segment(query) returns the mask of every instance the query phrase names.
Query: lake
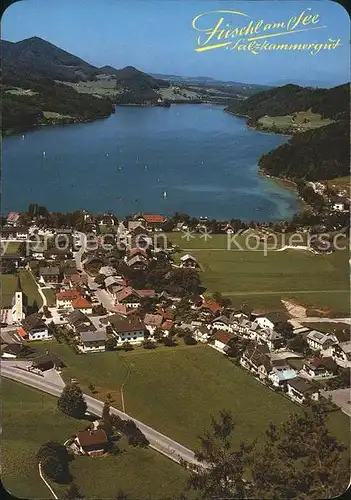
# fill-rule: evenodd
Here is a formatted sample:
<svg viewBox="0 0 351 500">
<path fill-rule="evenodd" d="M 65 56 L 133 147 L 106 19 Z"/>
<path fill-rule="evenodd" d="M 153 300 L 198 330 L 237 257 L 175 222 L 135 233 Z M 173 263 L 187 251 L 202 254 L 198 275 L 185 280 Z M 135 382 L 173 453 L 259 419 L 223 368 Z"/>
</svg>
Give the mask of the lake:
<svg viewBox="0 0 351 500">
<path fill-rule="evenodd" d="M 69 211 L 85 209 L 95 213 L 112 210 L 118 217 L 137 212 L 170 214 L 181 211 L 197 217 L 203 216 L 220 219 L 239 218 L 243 220 L 275 220 L 289 218 L 299 209 L 299 202 L 295 192 L 258 173 L 257 164 L 259 157 L 287 141 L 287 137 L 255 131 L 246 127 L 246 120 L 224 112 L 223 107 L 210 105 L 175 105 L 170 108 L 155 107 L 145 108 L 133 106 L 117 107 L 115 114 L 108 118 L 90 123 L 43 127 L 25 134 L 8 137 L 3 139 L 3 212 L 26 209 L 30 203 L 38 203 L 53 211 Z"/>
</svg>

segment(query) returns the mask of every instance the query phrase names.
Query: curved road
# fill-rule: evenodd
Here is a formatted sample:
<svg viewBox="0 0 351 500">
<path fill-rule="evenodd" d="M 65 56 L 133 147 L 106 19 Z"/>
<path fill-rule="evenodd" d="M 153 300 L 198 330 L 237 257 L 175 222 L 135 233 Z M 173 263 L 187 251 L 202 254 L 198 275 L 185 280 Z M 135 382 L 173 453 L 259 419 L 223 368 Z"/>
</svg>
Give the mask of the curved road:
<svg viewBox="0 0 351 500">
<path fill-rule="evenodd" d="M 110 411 L 125 420 L 129 419 L 134 421 L 135 423 L 148 439 L 151 447 L 174 461 L 179 463 L 183 460 L 190 464 L 202 465 L 195 459 L 194 452 L 169 438 L 143 423 L 123 412 L 111 406 Z M 40 376 L 19 368 L 7 365 L 4 361 L 1 366 L 1 375 L 5 377 L 32 387 L 57 397 L 59 397 L 64 386 L 56 384 Z M 90 396 L 83 394 L 88 407 L 88 411 L 94 415 L 101 417 L 104 403 Z"/>
</svg>

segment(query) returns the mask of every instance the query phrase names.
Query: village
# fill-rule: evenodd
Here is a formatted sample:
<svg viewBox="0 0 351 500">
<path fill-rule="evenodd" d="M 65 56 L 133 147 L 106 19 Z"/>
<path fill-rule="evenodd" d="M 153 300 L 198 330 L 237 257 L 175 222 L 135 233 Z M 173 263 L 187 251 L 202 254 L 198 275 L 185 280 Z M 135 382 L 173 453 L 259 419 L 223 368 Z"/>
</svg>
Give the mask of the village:
<svg viewBox="0 0 351 500">
<path fill-rule="evenodd" d="M 27 360 L 26 369 L 36 373 L 62 369 L 65 363 L 47 348 L 44 354 L 32 347 L 42 341 L 65 342 L 78 355 L 93 355 L 115 350 L 154 349 L 161 345 L 173 348 L 181 342 L 186 345 L 205 344 L 227 356 L 261 382 L 299 404 L 318 399 L 322 395 L 333 399 L 333 392 L 339 396 L 334 400 L 348 415 L 350 402 L 345 394 L 340 402 L 339 391 L 349 387 L 348 381 L 351 364 L 351 345 L 349 328 L 325 332 L 303 326 L 287 313 L 272 311 L 257 314 L 246 305 L 239 309 L 233 308 L 229 301 L 218 292 L 209 297 L 201 283 L 201 263 L 188 252 L 175 260 L 174 247 L 164 238 L 154 238 L 167 219 L 161 214 L 137 214 L 125 224 L 106 214 L 101 222 L 113 229 L 114 237 L 99 245 L 100 237 L 94 237 L 94 229 L 89 213 L 84 216 L 86 226 L 92 228 L 94 250 L 89 250 L 85 233 L 71 228 L 57 229 L 38 226 L 38 221 L 26 229 L 17 225 L 20 214 L 10 213 L 2 230 L 11 242 L 27 242 L 30 256 L 14 255 L 16 272 L 25 269 L 32 275 L 43 304 L 35 310 L 29 306 L 18 275 L 16 287 L 10 307 L 2 309 L 1 358 L 9 362 Z M 44 241 L 46 236 L 56 244 L 39 246 L 37 241 Z M 145 283 L 155 283 L 153 288 L 145 287 Z"/>
</svg>

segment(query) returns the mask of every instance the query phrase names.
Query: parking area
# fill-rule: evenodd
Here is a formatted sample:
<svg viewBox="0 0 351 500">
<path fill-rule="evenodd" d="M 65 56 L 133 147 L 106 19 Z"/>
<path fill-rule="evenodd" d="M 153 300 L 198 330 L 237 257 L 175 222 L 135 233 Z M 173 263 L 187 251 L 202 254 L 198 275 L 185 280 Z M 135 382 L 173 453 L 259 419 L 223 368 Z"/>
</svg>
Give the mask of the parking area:
<svg viewBox="0 0 351 500">
<path fill-rule="evenodd" d="M 331 391 L 326 391 L 322 390 L 321 393 L 327 399 L 330 395 L 333 403 L 340 407 L 342 411 L 350 417 L 351 417 L 351 392 L 349 387 L 344 389 L 339 389 Z"/>
</svg>

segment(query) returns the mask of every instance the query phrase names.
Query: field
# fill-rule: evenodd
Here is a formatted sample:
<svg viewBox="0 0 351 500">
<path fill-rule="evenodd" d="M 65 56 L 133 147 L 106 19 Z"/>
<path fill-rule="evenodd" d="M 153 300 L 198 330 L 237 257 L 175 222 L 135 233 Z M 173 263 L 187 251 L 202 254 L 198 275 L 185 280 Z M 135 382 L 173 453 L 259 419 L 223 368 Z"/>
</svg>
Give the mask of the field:
<svg viewBox="0 0 351 500">
<path fill-rule="evenodd" d="M 320 114 L 312 112 L 309 110 L 305 112 L 297 112 L 292 115 L 278 116 L 270 117 L 272 116 L 265 116 L 260 118 L 258 122 L 263 128 L 270 129 L 274 127 L 278 128 L 281 132 L 295 130 L 299 132 L 321 127 L 328 125 L 334 121 L 328 118 L 322 118 Z"/>
<path fill-rule="evenodd" d="M 44 288 L 43 291 L 44 295 L 46 296 L 47 302 L 48 307 L 54 307 L 56 302 L 55 295 L 55 290 L 51 288 Z"/>
<path fill-rule="evenodd" d="M 2 382 L 2 399 L 3 403 L 2 422 L 3 429 L 2 442 L 2 480 L 5 487 L 14 497 L 25 498 L 47 499 L 50 495 L 48 489 L 40 479 L 35 458 L 35 453 L 43 442 L 53 440 L 62 443 L 77 431 L 85 427 L 86 422 L 75 420 L 59 412 L 56 405 L 56 398 L 5 379 Z M 77 457 L 70 464 L 70 470 L 74 479 L 85 498 L 115 498 L 119 489 L 127 493 L 131 499 L 146 498 L 160 498 L 179 494 L 185 488 L 187 473 L 179 466 L 151 449 L 136 449 L 127 445 L 122 438 L 119 444 L 121 454 L 99 458 Z M 54 490 L 60 497 L 66 488 L 51 482 Z"/>
<path fill-rule="evenodd" d="M 328 255 L 316 255 L 304 250 L 264 251 L 262 245 L 256 250 L 247 250 L 239 251 L 233 243 L 231 250 L 227 250 L 227 235 L 214 235 L 207 242 L 198 236 L 188 242 L 178 233 L 171 233 L 167 236 L 175 244 L 180 246 L 182 255 L 189 253 L 196 257 L 202 270 L 201 278 L 208 293 L 219 292 L 231 298 L 235 306 L 239 306 L 243 303 L 247 303 L 256 309 L 271 309 L 282 308 L 281 299 L 293 299 L 309 307 L 330 309 L 334 313 L 349 315 L 349 294 L 348 265 L 349 254 L 347 250 L 340 250 Z M 239 236 L 236 241 L 245 249 L 244 242 L 245 236 Z M 255 244 L 253 239 L 249 244 L 253 249 Z M 307 238 L 302 233 L 301 238 Z"/>
<path fill-rule="evenodd" d="M 28 298 L 28 305 L 32 307 L 35 301 L 39 309 L 42 305 L 42 301 L 41 297 L 38 292 L 36 284 L 31 275 L 27 270 L 22 270 L 19 272 L 20 276 L 21 285 L 24 292 Z M 17 286 L 17 275 L 0 275 L 1 291 L 2 291 L 1 304 L 3 308 L 10 307 L 13 296 Z"/>
<path fill-rule="evenodd" d="M 1 255 L 8 254 L 15 254 L 19 252 L 20 247 L 22 244 L 22 242 L 8 241 L 5 240 L 1 241 Z"/>
<path fill-rule="evenodd" d="M 154 351 L 138 348 L 130 352 L 107 352 L 102 354 L 76 355 L 65 345 L 52 342 L 36 343 L 35 346 L 44 350 L 50 349 L 64 360 L 67 366 L 62 373 L 65 379 L 77 378 L 82 388 L 89 393 L 88 384 L 93 384 L 98 391 L 96 398 L 103 400 L 109 391 L 114 400 L 113 405 L 121 410 L 120 387 L 124 383 L 124 398 L 126 412 L 192 449 L 198 446 L 197 436 L 209 427 L 212 415 L 217 415 L 220 410 L 226 408 L 233 413 L 237 425 L 233 443 L 238 444 L 244 438 L 249 439 L 260 438 L 271 421 L 277 423 L 287 419 L 292 412 L 299 411 L 299 407 L 285 398 L 265 387 L 243 369 L 235 365 L 227 358 L 208 346 L 187 346 L 181 345 L 171 348 L 158 348 Z M 347 441 L 347 429 L 348 421 L 346 415 L 344 425 L 339 427 L 339 434 Z"/>
</svg>

